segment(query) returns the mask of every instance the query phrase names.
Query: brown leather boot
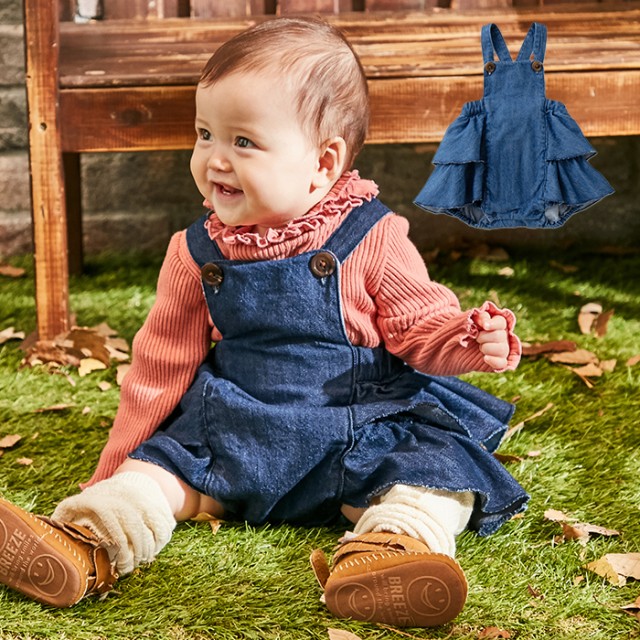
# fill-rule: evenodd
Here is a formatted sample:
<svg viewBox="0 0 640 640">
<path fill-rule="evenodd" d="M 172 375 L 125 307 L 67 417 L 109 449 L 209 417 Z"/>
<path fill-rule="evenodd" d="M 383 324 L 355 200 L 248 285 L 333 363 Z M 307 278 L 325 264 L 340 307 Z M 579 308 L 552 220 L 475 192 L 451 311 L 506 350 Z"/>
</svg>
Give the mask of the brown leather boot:
<svg viewBox="0 0 640 640">
<path fill-rule="evenodd" d="M 111 589 L 117 577 L 103 544 L 89 529 L 72 523 L 61 523 L 42 516 L 36 516 L 0 498 L 0 582 L 34 600 L 57 607 L 69 607 L 88 595 L 105 593 Z"/>
<path fill-rule="evenodd" d="M 325 590 L 324 597 L 327 608 L 337 617 L 383 623 L 400 627 L 429 627 L 441 625 L 454 619 L 463 608 L 467 594 L 467 581 L 459 564 L 450 556 L 431 552 L 425 544 L 409 536 L 383 532 L 362 534 L 344 541 L 337 549 L 330 571 L 321 551 L 314 551 L 310 559 L 317 578 Z"/>
</svg>

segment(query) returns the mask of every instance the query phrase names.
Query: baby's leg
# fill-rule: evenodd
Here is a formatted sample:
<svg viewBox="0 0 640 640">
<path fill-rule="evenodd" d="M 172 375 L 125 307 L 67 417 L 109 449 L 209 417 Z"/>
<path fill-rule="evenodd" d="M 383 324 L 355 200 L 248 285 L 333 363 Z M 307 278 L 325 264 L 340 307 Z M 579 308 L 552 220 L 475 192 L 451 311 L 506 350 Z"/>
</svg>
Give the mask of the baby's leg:
<svg viewBox="0 0 640 640">
<path fill-rule="evenodd" d="M 472 492 L 455 493 L 397 484 L 378 498 L 365 511 L 343 506 L 342 513 L 356 523 L 353 534 L 345 536 L 335 554 L 331 571 L 318 555 L 312 556 L 312 565 L 320 582 L 325 586 L 325 602 L 330 611 L 339 617 L 366 620 L 399 626 L 437 626 L 450 621 L 460 612 L 466 600 L 467 585 L 464 573 L 454 558 L 456 537 L 466 526 L 471 515 L 475 498 Z"/>
<path fill-rule="evenodd" d="M 212 498 L 200 493 L 185 483 L 181 479 L 157 465 L 129 458 L 116 470 L 115 475 L 130 472 L 137 472 L 145 474 L 157 482 L 166 497 L 175 520 L 179 522 L 188 520 L 203 512 L 219 518 L 223 516 L 223 508 L 221 504 Z"/>
<path fill-rule="evenodd" d="M 0 582 L 35 600 L 58 607 L 71 606 L 86 596 L 105 593 L 110 590 L 117 577 L 129 573 L 140 564 L 153 560 L 170 538 L 177 520 L 187 519 L 203 511 L 219 516 L 223 514 L 221 506 L 211 499 L 201 495 L 161 468 L 145 462 L 127 460 L 112 477 L 89 487 L 81 493 L 63 500 L 56 509 L 52 518 L 34 515 L 0 497 Z"/>
<path fill-rule="evenodd" d="M 475 495 L 471 492 L 463 492 L 459 493 L 404 485 L 396 485 L 380 497 L 377 503 L 365 510 L 354 528 L 356 534 L 385 531 L 408 535 L 426 544 L 432 552 L 455 556 L 455 539 L 466 527 L 473 510 Z"/>
<path fill-rule="evenodd" d="M 65 499 L 58 505 L 52 517 L 62 522 L 72 522 L 88 528 L 106 543 L 108 553 L 120 576 L 130 573 L 141 564 L 151 562 L 170 539 L 177 520 L 187 520 L 203 510 L 217 516 L 222 515 L 222 507 L 215 501 L 198 493 L 172 474 L 157 465 L 127 458 L 112 477 L 90 486 L 81 493 Z"/>
</svg>

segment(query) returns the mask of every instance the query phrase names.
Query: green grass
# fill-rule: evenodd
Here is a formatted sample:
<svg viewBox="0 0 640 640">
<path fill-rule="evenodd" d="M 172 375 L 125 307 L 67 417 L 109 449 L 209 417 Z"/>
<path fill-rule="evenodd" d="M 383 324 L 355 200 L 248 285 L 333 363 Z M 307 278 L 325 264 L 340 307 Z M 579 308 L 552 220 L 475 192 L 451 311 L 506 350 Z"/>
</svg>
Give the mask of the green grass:
<svg viewBox="0 0 640 640">
<path fill-rule="evenodd" d="M 504 443 L 500 451 L 524 456 L 508 468 L 533 496 L 527 513 L 486 539 L 467 532 L 459 538 L 459 557 L 471 585 L 467 606 L 455 622 L 436 630 L 406 630 L 415 638 L 476 639 L 484 627 L 498 626 L 520 640 L 574 639 L 605 640 L 640 637 L 640 623 L 618 609 L 640 596 L 640 583 L 631 581 L 624 587 L 614 587 L 581 567 L 607 553 L 640 552 L 640 400 L 640 366 L 626 367 L 626 360 L 640 352 L 640 283 L 630 275 L 640 273 L 640 256 L 562 256 L 562 262 L 579 267 L 570 275 L 553 269 L 548 262 L 557 255 L 514 254 L 509 262 L 515 273 L 511 278 L 497 274 L 503 264 L 464 259 L 431 265 L 432 277 L 452 287 L 467 307 L 490 297 L 517 312 L 519 336 L 530 342 L 572 338 L 604 359 L 617 358 L 618 366 L 589 389 L 574 374 L 543 359 L 524 361 L 516 372 L 494 375 L 471 374 L 466 378 L 507 400 L 517 399 L 516 423 L 552 402 L 555 406 Z M 155 563 L 118 582 L 117 591 L 103 601 L 87 600 L 66 611 L 46 608 L 0 588 L 0 639 L 105 639 L 143 638 L 178 640 L 190 638 L 296 640 L 328 637 L 328 628 L 348 629 L 365 640 L 407 637 L 374 625 L 336 620 L 319 604 L 320 591 L 308 566 L 309 552 L 319 546 L 330 552 L 340 528 L 249 527 L 241 523 L 227 524 L 213 537 L 207 524 L 179 524 L 173 540 Z M 21 433 L 22 441 L 0 459 L 0 493 L 26 507 L 45 513 L 91 474 L 119 402 L 117 387 L 102 393 L 97 387 L 98 380 L 116 381 L 114 369 L 79 378 L 72 370 L 73 387 L 65 376 L 18 368 L 22 355 L 15 341 L 0 346 L 0 436 Z M 130 341 L 153 301 L 159 258 L 136 255 L 92 258 L 84 275 L 71 281 L 71 303 L 80 325 L 91 325 L 106 321 Z M 12 261 L 28 269 L 29 277 L 17 280 L 0 278 L 0 330 L 11 325 L 28 333 L 35 328 L 31 259 Z M 546 508 L 561 509 L 585 521 L 621 530 L 618 538 L 593 538 L 584 546 L 577 543 L 553 544 L 560 527 L 543 519 Z M 594 300 L 615 311 L 606 336 L 600 339 L 579 335 L 576 319 L 581 304 Z M 61 412 L 35 413 L 37 409 L 60 403 L 72 405 Z M 17 463 L 22 456 L 34 460 L 28 467 Z M 538 457 L 526 456 L 532 450 L 541 451 Z"/>
</svg>

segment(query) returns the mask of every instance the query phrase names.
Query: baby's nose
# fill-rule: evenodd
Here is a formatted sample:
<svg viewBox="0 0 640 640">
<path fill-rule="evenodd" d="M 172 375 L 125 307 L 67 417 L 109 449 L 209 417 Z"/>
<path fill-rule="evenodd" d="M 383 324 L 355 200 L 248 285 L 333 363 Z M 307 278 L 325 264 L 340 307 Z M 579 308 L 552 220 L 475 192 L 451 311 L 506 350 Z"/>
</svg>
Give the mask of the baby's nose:
<svg viewBox="0 0 640 640">
<path fill-rule="evenodd" d="M 231 165 L 226 155 L 221 150 L 217 149 L 210 154 L 207 163 L 207 167 L 213 170 L 218 171 L 225 171 L 227 172 L 231 170 Z"/>
</svg>

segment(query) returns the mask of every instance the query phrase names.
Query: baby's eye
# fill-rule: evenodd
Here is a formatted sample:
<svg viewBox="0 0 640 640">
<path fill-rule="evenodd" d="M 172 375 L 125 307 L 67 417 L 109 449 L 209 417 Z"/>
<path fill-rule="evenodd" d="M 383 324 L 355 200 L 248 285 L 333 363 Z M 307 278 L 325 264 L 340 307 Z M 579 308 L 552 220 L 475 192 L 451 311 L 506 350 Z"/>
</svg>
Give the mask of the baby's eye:
<svg viewBox="0 0 640 640">
<path fill-rule="evenodd" d="M 242 136 L 238 136 L 235 140 L 235 145 L 242 148 L 246 148 L 254 146 L 253 142 L 247 138 Z"/>
<path fill-rule="evenodd" d="M 198 138 L 202 140 L 207 141 L 211 140 L 211 134 L 208 130 L 201 128 L 197 128 L 197 132 Z"/>
</svg>

